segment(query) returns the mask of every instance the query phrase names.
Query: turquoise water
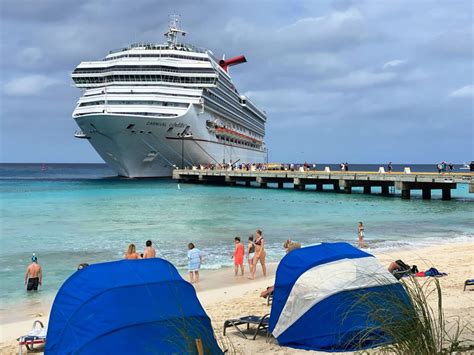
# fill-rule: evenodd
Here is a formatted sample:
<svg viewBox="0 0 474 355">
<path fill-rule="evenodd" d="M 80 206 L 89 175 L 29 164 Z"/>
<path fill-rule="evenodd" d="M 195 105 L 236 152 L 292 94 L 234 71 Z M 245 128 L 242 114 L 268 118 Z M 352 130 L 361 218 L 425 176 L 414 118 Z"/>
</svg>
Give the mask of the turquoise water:
<svg viewBox="0 0 474 355">
<path fill-rule="evenodd" d="M 123 180 L 116 178 L 100 178 L 113 174 L 104 166 L 52 168 L 40 174 L 38 166 L 27 166 L 20 169 L 3 167 L 0 176 L 1 219 L 0 278 L 1 282 L 0 303 L 19 302 L 27 297 L 23 285 L 24 272 L 32 253 L 36 253 L 44 270 L 44 285 L 41 295 L 48 296 L 55 293 L 61 284 L 76 268 L 79 263 L 92 263 L 122 258 L 127 245 L 133 241 L 141 251 L 147 239 L 152 239 L 160 255 L 183 269 L 186 264 L 186 244 L 192 240 L 205 254 L 204 268 L 217 268 L 231 266 L 232 237 L 239 235 L 245 239 L 258 228 L 264 231 L 270 260 L 278 260 L 283 254 L 282 243 L 289 238 L 299 241 L 304 245 L 325 241 L 347 241 L 353 243 L 357 240 L 357 221 L 364 221 L 366 238 L 371 250 L 463 240 L 474 240 L 474 195 L 468 193 L 466 185 L 460 185 L 453 193 L 453 201 L 441 201 L 438 194 L 429 202 L 416 197 L 408 201 L 395 197 L 370 196 L 357 193 L 350 195 L 323 192 L 268 189 L 181 184 L 168 180 Z"/>
</svg>

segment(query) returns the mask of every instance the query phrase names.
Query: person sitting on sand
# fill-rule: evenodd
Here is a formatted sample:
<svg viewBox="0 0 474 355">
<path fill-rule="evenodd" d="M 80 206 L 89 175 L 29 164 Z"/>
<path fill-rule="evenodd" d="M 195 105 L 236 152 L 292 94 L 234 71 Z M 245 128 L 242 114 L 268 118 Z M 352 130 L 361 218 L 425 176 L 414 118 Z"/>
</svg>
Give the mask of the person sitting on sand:
<svg viewBox="0 0 474 355">
<path fill-rule="evenodd" d="M 253 262 L 254 264 L 255 249 L 254 240 L 254 236 L 252 235 L 250 235 L 248 239 L 247 251 L 247 255 L 250 273 L 252 275 L 254 267 Z"/>
<path fill-rule="evenodd" d="M 239 238 L 238 236 L 234 238 L 235 249 L 234 247 L 234 250 L 233 255 L 235 270 L 235 276 L 237 276 L 239 267 L 240 267 L 241 271 L 241 276 L 245 275 L 244 274 L 244 264 L 243 266 L 244 260 L 244 246 L 241 242 L 240 236 Z"/>
<path fill-rule="evenodd" d="M 274 292 L 274 286 L 270 286 L 265 289 L 267 290 L 265 290 L 260 293 L 260 297 L 266 298 Z"/>
<path fill-rule="evenodd" d="M 42 285 L 42 269 L 40 265 L 38 264 L 36 255 L 34 253 L 31 258 L 32 262 L 27 268 L 25 275 L 25 285 L 27 285 L 27 291 L 37 291 L 39 285 Z"/>
<path fill-rule="evenodd" d="M 195 283 L 199 282 L 199 271 L 202 261 L 202 254 L 200 250 L 196 248 L 194 244 L 189 242 L 188 246 L 188 250 L 189 249 L 187 254 L 188 260 L 188 269 L 190 281 L 191 283 Z"/>
<path fill-rule="evenodd" d="M 287 254 L 288 253 L 294 249 L 298 249 L 301 248 L 301 243 L 295 242 L 289 239 L 289 240 L 286 241 L 283 246 Z"/>
<path fill-rule="evenodd" d="M 156 256 L 156 252 L 152 245 L 152 241 L 151 240 L 147 240 L 146 243 L 146 247 L 144 251 L 143 256 L 144 259 L 149 258 L 155 258 Z"/>
<path fill-rule="evenodd" d="M 390 263 L 388 267 L 388 271 L 398 279 L 406 275 L 413 275 L 417 273 L 418 273 L 418 269 L 416 265 L 411 266 L 411 267 L 399 259 Z"/>
<path fill-rule="evenodd" d="M 140 259 L 140 255 L 136 252 L 136 248 L 134 244 L 132 242 L 128 247 L 128 248 L 125 254 L 124 253 L 124 258 L 129 260 Z"/>
<path fill-rule="evenodd" d="M 262 231 L 257 229 L 256 233 L 256 237 L 255 242 L 254 241 L 256 251 L 255 252 L 253 267 L 253 273 L 251 276 L 252 279 L 254 279 L 256 275 L 256 267 L 259 260 L 262 268 L 263 275 L 266 276 L 266 271 L 265 258 L 266 254 L 265 249 L 265 245 Z"/>
</svg>

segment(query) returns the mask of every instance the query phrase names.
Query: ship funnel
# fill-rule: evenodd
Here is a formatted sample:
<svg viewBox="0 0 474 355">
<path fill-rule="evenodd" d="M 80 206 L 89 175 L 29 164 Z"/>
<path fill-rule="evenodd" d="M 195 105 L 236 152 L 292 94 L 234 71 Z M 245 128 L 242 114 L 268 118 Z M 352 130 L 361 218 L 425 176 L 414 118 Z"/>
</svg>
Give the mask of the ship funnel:
<svg viewBox="0 0 474 355">
<path fill-rule="evenodd" d="M 228 67 L 234 65 L 247 62 L 247 61 L 244 55 L 240 55 L 240 56 L 235 57 L 225 60 L 226 59 L 222 59 L 219 61 L 219 65 L 227 72 L 228 72 Z"/>
</svg>

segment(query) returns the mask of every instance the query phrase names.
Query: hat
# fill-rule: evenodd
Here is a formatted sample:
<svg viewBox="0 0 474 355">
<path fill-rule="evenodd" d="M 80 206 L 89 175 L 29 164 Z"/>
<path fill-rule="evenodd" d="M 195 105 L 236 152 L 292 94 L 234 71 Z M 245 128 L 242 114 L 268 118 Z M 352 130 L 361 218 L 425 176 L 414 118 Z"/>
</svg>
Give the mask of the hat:
<svg viewBox="0 0 474 355">
<path fill-rule="evenodd" d="M 34 252 L 31 259 L 32 261 L 33 262 L 37 262 L 37 258 Z"/>
</svg>

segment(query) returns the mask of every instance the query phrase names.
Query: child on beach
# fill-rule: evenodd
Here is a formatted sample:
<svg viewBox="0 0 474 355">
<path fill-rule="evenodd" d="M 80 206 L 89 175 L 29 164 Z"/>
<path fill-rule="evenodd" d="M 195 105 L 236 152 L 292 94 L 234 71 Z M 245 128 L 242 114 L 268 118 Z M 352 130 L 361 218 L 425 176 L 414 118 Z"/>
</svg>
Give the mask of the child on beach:
<svg viewBox="0 0 474 355">
<path fill-rule="evenodd" d="M 243 263 L 244 259 L 244 246 L 241 242 L 241 241 L 240 237 L 235 237 L 234 240 L 235 248 L 233 254 L 235 269 L 235 276 L 237 276 L 239 267 L 240 267 L 241 271 L 241 276 L 245 275 L 244 274 L 244 267 Z"/>
<path fill-rule="evenodd" d="M 248 239 L 247 253 L 248 257 L 248 261 L 250 273 L 252 276 L 253 272 L 253 265 L 255 253 L 255 246 L 253 240 L 254 240 L 254 236 L 252 235 L 250 235 Z"/>
<path fill-rule="evenodd" d="M 362 222 L 359 222 L 358 227 L 358 244 L 359 248 L 363 248 L 365 247 L 364 234 L 364 227 Z"/>
<path fill-rule="evenodd" d="M 189 242 L 188 246 L 188 250 L 189 249 L 187 254 L 188 260 L 188 269 L 190 281 L 191 283 L 195 283 L 199 282 L 199 271 L 202 261 L 202 254 L 200 250 L 196 248 L 194 244 Z"/>
</svg>

